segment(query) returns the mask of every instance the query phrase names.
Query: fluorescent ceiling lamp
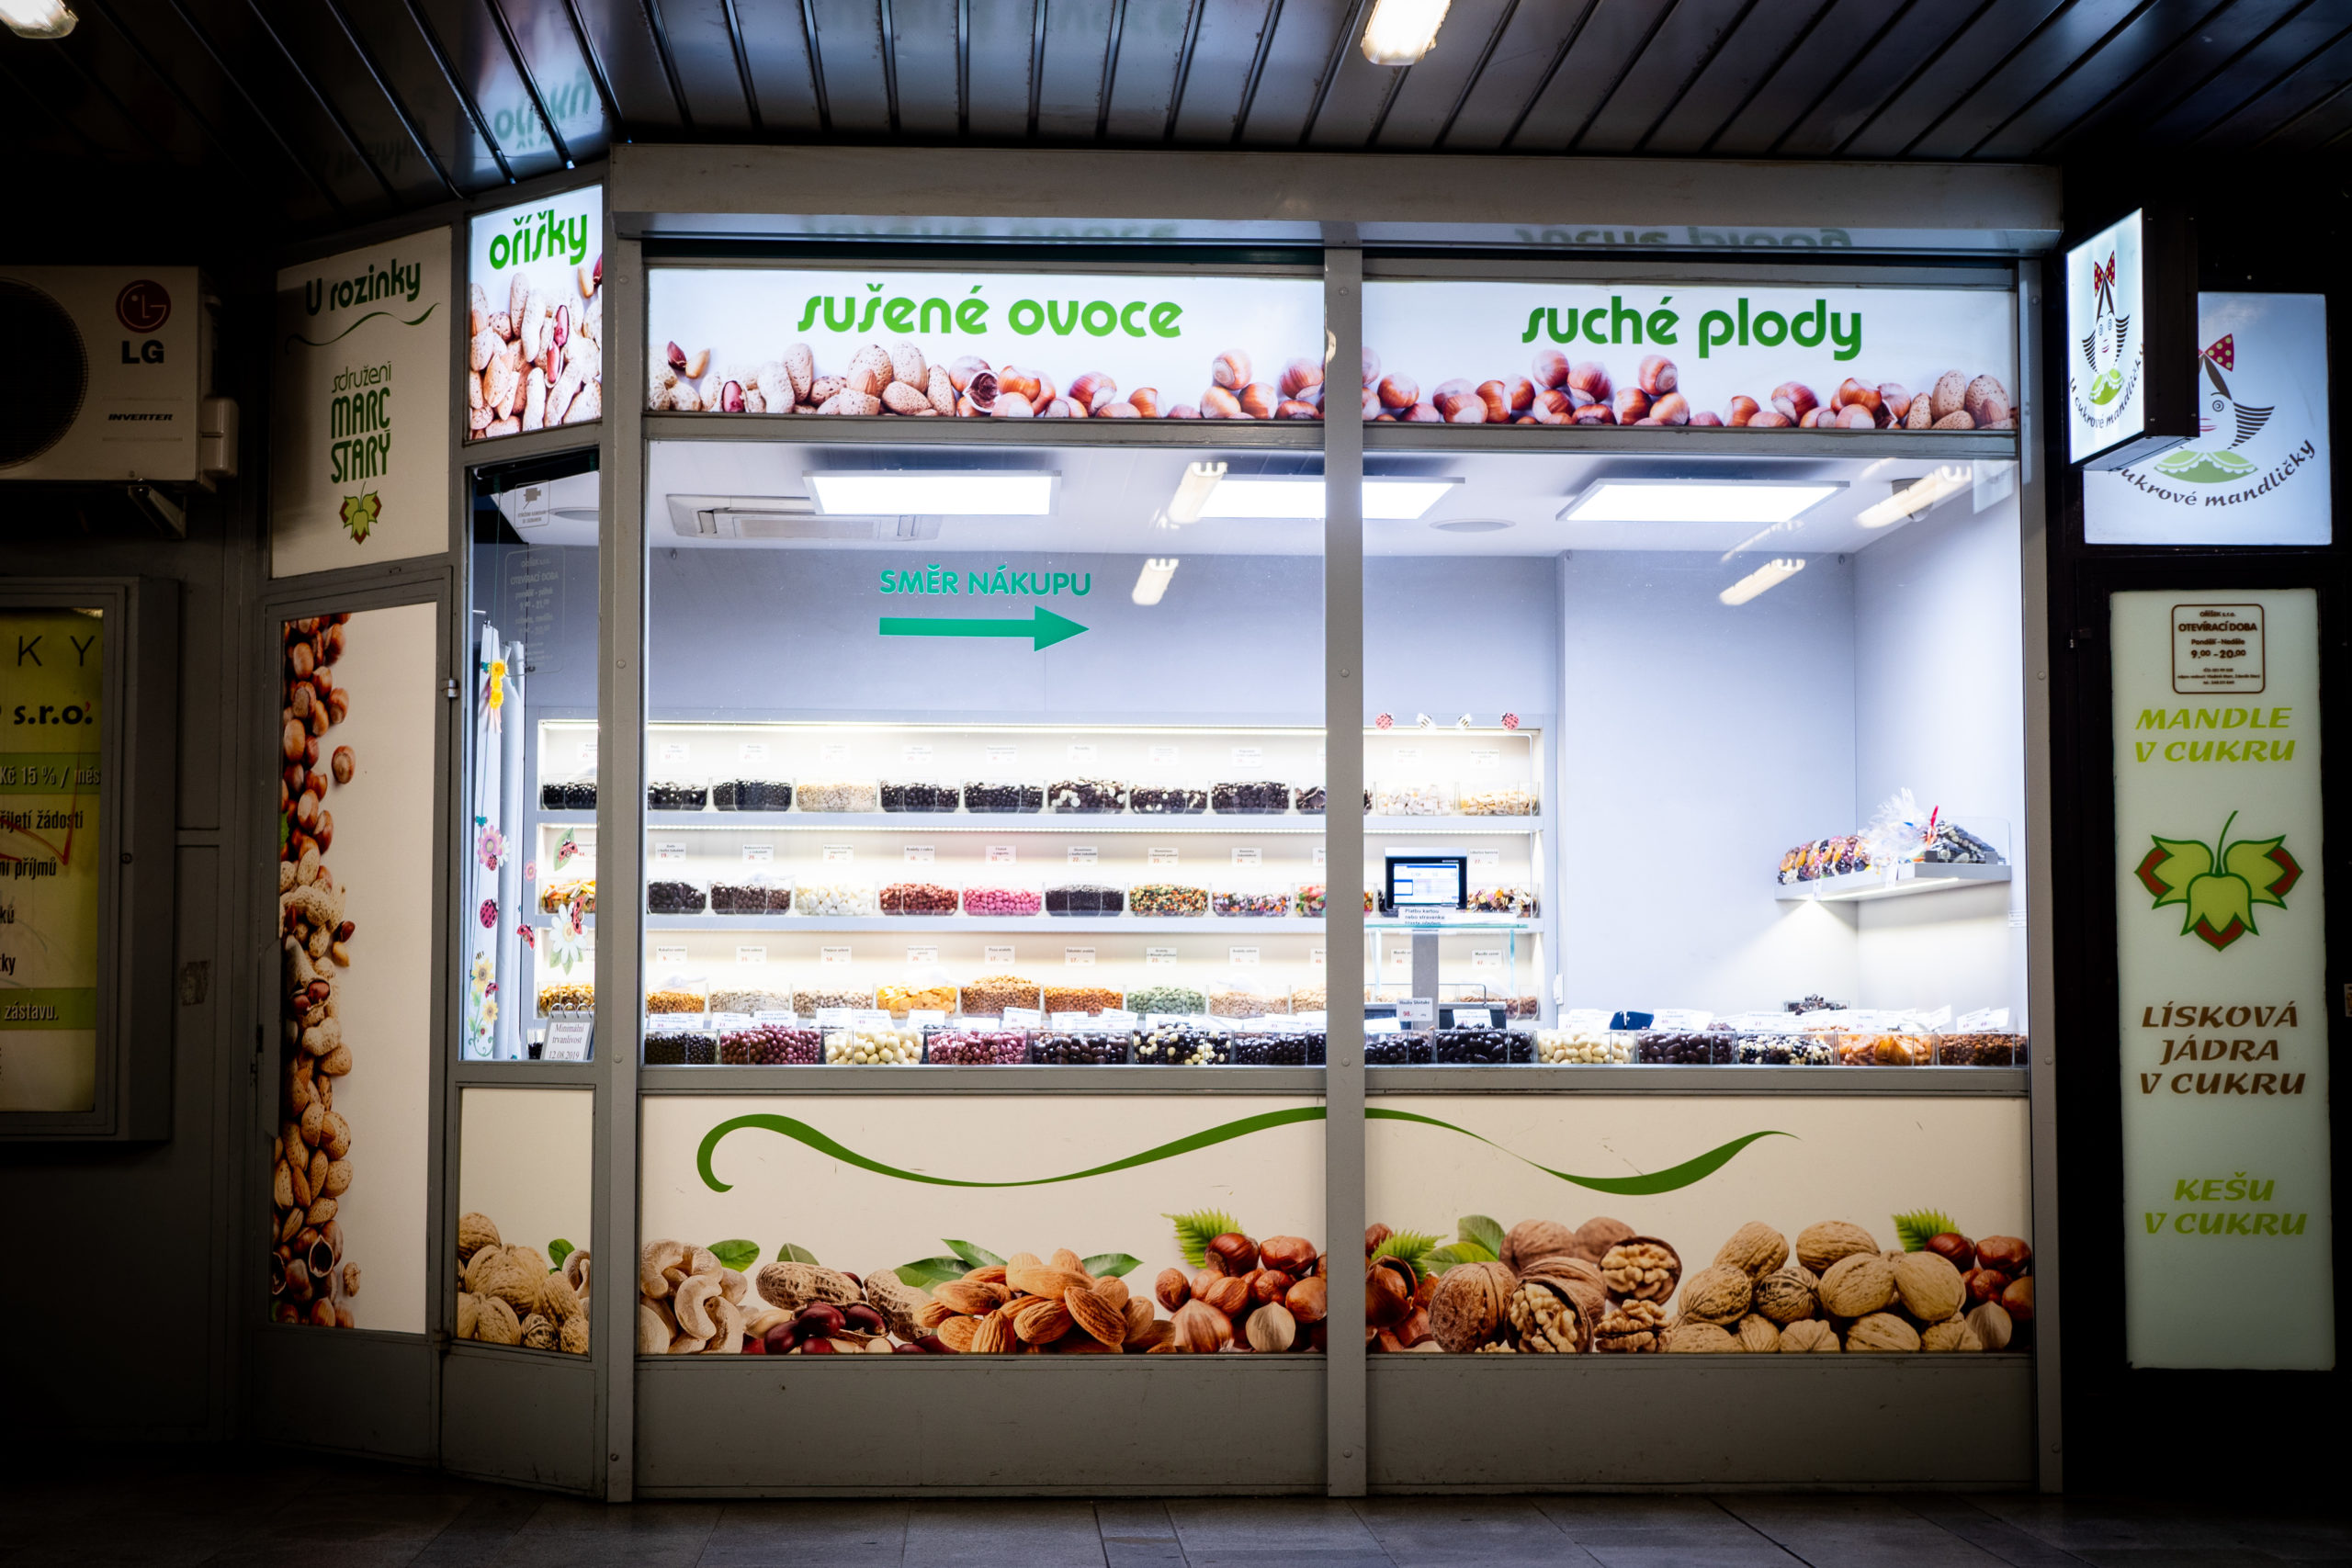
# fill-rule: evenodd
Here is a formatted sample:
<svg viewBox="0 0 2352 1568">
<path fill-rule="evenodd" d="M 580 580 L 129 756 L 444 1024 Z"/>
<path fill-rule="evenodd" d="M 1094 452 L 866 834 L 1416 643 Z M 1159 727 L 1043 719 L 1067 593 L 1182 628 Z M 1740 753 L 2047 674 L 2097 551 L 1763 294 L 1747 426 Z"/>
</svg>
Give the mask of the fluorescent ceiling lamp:
<svg viewBox="0 0 2352 1568">
<path fill-rule="evenodd" d="M 1025 471 L 916 471 L 808 473 L 806 477 L 820 513 L 831 515 L 885 515 L 925 513 L 967 516 L 1050 516 L 1057 473 Z"/>
<path fill-rule="evenodd" d="M 19 36 L 36 39 L 62 39 L 73 31 L 78 20 L 76 14 L 61 0 L 0 0 L 0 20 Z"/>
<path fill-rule="evenodd" d="M 1719 601 L 1729 607 L 1745 604 L 1802 570 L 1804 565 L 1803 558 L 1773 558 L 1719 593 Z"/>
<path fill-rule="evenodd" d="M 1430 49 L 1448 11 L 1451 0 L 1376 0 L 1361 41 L 1362 53 L 1374 65 L 1408 66 L 1418 62 Z"/>
<path fill-rule="evenodd" d="M 1855 521 L 1865 529 L 1883 527 L 1917 515 L 1973 484 L 1973 471 L 1969 467 L 1945 465 L 1859 513 Z"/>
<path fill-rule="evenodd" d="M 1198 520 L 1204 505 L 1227 472 L 1227 464 L 1220 462 L 1196 462 L 1189 464 L 1167 509 L 1168 521 L 1179 525 L 1189 525 Z"/>
<path fill-rule="evenodd" d="M 1324 480 L 1317 476 L 1223 478 L 1198 515 L 1221 519 L 1281 519 L 1318 520 L 1324 516 Z M 1457 479 L 1367 479 L 1363 481 L 1362 510 L 1365 520 L 1392 521 L 1417 520 L 1462 481 Z"/>
<path fill-rule="evenodd" d="M 1180 562 L 1177 558 L 1146 558 L 1131 595 L 1134 604 L 1145 606 L 1156 605 L 1161 600 Z"/>
<path fill-rule="evenodd" d="M 1842 481 L 1732 481 L 1659 479 L 1602 479 L 1595 482 L 1558 515 L 1561 521 L 1622 523 L 1717 523 L 1750 525 L 1789 522 L 1844 488 Z"/>
</svg>

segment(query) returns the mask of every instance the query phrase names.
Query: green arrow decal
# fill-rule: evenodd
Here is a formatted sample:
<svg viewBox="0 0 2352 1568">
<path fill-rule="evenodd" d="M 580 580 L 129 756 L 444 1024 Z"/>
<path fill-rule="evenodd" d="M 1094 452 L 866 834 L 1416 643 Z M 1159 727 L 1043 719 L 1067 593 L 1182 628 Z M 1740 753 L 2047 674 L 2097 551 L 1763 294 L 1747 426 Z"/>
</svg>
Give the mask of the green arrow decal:
<svg viewBox="0 0 2352 1568">
<path fill-rule="evenodd" d="M 1088 627 L 1038 605 L 1029 620 L 944 617 L 880 617 L 878 630 L 882 637 L 969 637 L 1029 638 L 1033 643 L 1033 651 L 1041 650 L 1087 631 Z"/>
</svg>

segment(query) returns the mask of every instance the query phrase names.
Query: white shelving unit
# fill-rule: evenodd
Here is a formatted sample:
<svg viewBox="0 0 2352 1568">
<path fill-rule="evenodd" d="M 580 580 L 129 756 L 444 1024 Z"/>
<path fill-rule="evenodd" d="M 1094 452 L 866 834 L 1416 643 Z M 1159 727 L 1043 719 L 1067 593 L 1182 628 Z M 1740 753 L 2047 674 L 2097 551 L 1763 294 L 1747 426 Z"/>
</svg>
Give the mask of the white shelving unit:
<svg viewBox="0 0 2352 1568">
<path fill-rule="evenodd" d="M 1783 902 L 1854 902 L 1928 894 L 2011 880 L 2011 867 L 2005 863 L 1902 863 L 1883 872 L 1876 868 L 1792 884 L 1773 883 L 1775 899 Z"/>
</svg>

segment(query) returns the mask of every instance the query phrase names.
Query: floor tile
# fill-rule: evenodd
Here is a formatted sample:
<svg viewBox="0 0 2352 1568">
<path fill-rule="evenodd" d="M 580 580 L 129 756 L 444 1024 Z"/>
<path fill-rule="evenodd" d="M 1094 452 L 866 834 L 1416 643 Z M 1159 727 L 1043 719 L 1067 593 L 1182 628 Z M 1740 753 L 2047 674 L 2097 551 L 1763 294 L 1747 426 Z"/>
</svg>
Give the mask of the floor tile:
<svg viewBox="0 0 2352 1568">
<path fill-rule="evenodd" d="M 917 1506 L 909 1515 L 903 1561 L 907 1568 L 1102 1568 L 1106 1557 L 1091 1504 L 1085 1501 L 942 1502 Z"/>
<path fill-rule="evenodd" d="M 1213 1554 L 1283 1551 L 1334 1551 L 1372 1558 L 1384 1557 L 1377 1540 L 1346 1500 L 1317 1498 L 1251 1499 L 1171 1499 L 1166 1506 L 1189 1561 L 1198 1565 Z"/>
<path fill-rule="evenodd" d="M 1521 1499 L 1367 1499 L 1354 1505 L 1358 1515 L 1393 1561 L 1404 1568 L 1433 1568 L 1444 1564 L 1480 1564 L 1494 1568 L 1521 1563 L 1590 1564 L 1592 1559 L 1539 1508 Z"/>
<path fill-rule="evenodd" d="M 1976 1546 L 2011 1568 L 2081 1568 L 2084 1560 L 1984 1510 L 1971 1498 L 1944 1495 L 1924 1495 L 1898 1499 L 1902 1506 L 1955 1536 Z"/>
<path fill-rule="evenodd" d="M 1901 1563 L 1906 1568 L 2000 1568 L 2001 1559 L 1884 1497 L 1804 1497 L 1743 1495 L 1721 1499 L 1724 1508 L 1813 1568 L 1883 1568 L 1883 1564 Z"/>
</svg>

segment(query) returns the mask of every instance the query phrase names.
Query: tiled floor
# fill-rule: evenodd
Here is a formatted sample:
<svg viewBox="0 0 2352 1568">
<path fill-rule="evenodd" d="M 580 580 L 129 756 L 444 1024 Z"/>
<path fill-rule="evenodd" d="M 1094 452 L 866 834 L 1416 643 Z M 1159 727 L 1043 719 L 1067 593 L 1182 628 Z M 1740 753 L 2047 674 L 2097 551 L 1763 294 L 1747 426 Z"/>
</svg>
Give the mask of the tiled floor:
<svg viewBox="0 0 2352 1568">
<path fill-rule="evenodd" d="M 1932 1568 L 1976 1564 L 2039 1568 L 2245 1568 L 2259 1564 L 2352 1565 L 2352 1517 L 2199 1509 L 2137 1500 L 2022 1495 L 1675 1495 L 1461 1498 L 655 1503 L 616 1507 L 367 1464 L 277 1454 L 195 1455 L 152 1451 L 115 1452 L 44 1471 L 12 1470 L 0 1483 L 0 1568 L 1530 1568 L 1573 1564 L 1619 1568 Z"/>
</svg>

